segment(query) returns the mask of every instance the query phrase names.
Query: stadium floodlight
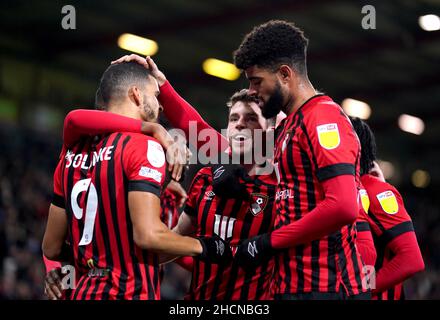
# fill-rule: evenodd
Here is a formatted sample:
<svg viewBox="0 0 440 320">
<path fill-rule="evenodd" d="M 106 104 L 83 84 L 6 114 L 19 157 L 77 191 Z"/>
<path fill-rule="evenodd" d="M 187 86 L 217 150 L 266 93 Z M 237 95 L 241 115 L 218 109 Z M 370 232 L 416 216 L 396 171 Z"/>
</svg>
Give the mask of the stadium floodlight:
<svg viewBox="0 0 440 320">
<path fill-rule="evenodd" d="M 366 103 L 365 102 L 349 98 L 345 99 L 344 99 L 342 103 L 342 107 L 346 114 L 350 116 L 357 117 L 363 120 L 365 120 L 369 118 L 371 114 L 371 110 L 370 106 Z"/>
<path fill-rule="evenodd" d="M 440 30 L 440 17 L 436 15 L 432 14 L 427 14 L 429 15 L 420 16 L 418 21 L 421 28 L 426 31 L 435 31 Z"/>
<path fill-rule="evenodd" d="M 158 49 L 158 45 L 155 41 L 142 37 L 133 34 L 125 33 L 118 38 L 118 46 L 123 49 L 147 56 L 151 56 L 157 53 Z"/>
<path fill-rule="evenodd" d="M 205 73 L 217 77 L 227 80 L 233 81 L 239 78 L 240 74 L 240 70 L 236 68 L 234 64 L 213 58 L 209 58 L 204 61 L 202 66 Z"/>
<path fill-rule="evenodd" d="M 423 120 L 417 117 L 405 114 L 400 115 L 400 116 L 398 120 L 398 124 L 401 130 L 407 132 L 417 135 L 421 135 L 423 133 L 425 126 Z"/>
<path fill-rule="evenodd" d="M 424 170 L 418 169 L 413 172 L 411 179 L 414 186 L 418 188 L 425 188 L 429 185 L 430 181 L 430 176 L 428 172 Z"/>
</svg>

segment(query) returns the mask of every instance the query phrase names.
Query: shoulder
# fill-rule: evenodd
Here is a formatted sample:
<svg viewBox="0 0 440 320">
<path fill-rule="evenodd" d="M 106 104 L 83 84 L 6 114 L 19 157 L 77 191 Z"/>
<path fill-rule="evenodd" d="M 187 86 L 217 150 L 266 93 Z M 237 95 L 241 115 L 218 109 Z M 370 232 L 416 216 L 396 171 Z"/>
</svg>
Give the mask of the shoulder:
<svg viewBox="0 0 440 320">
<path fill-rule="evenodd" d="M 145 154 L 149 163 L 156 167 L 160 167 L 164 165 L 166 161 L 165 153 L 163 148 L 159 142 L 155 139 L 149 136 L 141 134 L 135 133 L 122 133 L 124 138 L 127 138 L 127 142 L 125 146 L 125 154 L 129 157 L 134 157 L 140 159 L 145 159 Z"/>
<path fill-rule="evenodd" d="M 212 168 L 208 166 L 200 169 L 196 174 L 194 178 L 194 179 L 198 178 L 196 179 L 205 178 L 209 180 L 207 181 L 212 181 Z"/>
<path fill-rule="evenodd" d="M 122 132 L 122 137 L 127 138 L 129 139 L 129 143 L 133 144 L 134 143 L 148 143 L 150 140 L 152 143 L 156 143 L 160 145 L 160 143 L 154 138 L 150 136 L 144 134 L 138 133 L 126 132 Z"/>
<path fill-rule="evenodd" d="M 311 106 L 302 111 L 303 121 L 307 131 L 315 133 L 315 132 L 319 135 L 332 132 L 338 132 L 342 130 L 345 132 L 354 132 L 351 123 L 349 119 L 340 106 L 327 96 L 323 96 Z"/>
<path fill-rule="evenodd" d="M 361 177 L 361 180 L 362 184 L 369 194 L 370 197 L 388 191 L 390 191 L 399 196 L 400 196 L 400 194 L 396 188 L 392 185 L 377 178 L 371 175 L 367 174 Z"/>
</svg>

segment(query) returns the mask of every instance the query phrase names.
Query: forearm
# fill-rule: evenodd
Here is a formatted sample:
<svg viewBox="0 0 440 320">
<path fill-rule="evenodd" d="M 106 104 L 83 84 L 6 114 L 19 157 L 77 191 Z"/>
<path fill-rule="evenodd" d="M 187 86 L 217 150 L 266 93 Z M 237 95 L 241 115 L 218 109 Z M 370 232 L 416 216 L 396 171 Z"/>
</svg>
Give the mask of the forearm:
<svg viewBox="0 0 440 320">
<path fill-rule="evenodd" d="M 206 129 L 212 131 L 210 137 L 214 137 L 214 141 L 208 141 L 211 143 L 216 143 L 218 152 L 226 150 L 228 146 L 228 140 L 210 126 L 190 104 L 181 97 L 174 89 L 169 82 L 165 82 L 160 88 L 159 102 L 164 106 L 164 114 L 171 123 L 173 127 L 183 130 L 188 140 L 190 136 L 190 123 L 192 122 L 197 128 L 194 133 L 197 133 L 197 138 L 201 131 Z M 197 150 L 206 142 L 197 140 Z M 194 141 L 188 141 L 191 143 Z"/>
<path fill-rule="evenodd" d="M 416 273 L 422 271 L 424 268 L 424 263 L 417 241 L 416 237 L 414 232 L 407 232 L 397 237 L 387 245 L 388 247 L 395 255 L 390 261 L 386 262 L 376 275 L 376 288 L 373 292 L 381 292 L 391 288 L 407 279 Z"/>
<path fill-rule="evenodd" d="M 299 220 L 284 226 L 272 232 L 271 237 L 271 246 L 276 249 L 282 249 L 296 246 L 302 244 L 308 243 L 326 236 L 338 230 L 342 227 L 355 221 L 358 209 L 356 199 L 357 198 L 354 177 L 349 175 L 342 175 L 330 179 L 323 182 L 325 199 L 321 202 L 311 211 Z"/>
<path fill-rule="evenodd" d="M 181 236 L 170 230 L 164 225 L 161 229 L 156 231 L 152 231 L 148 237 L 147 244 L 145 245 L 145 249 L 153 250 L 157 253 L 178 256 L 196 256 L 202 253 L 202 247 L 200 243 L 197 239 L 191 237 L 185 236 Z"/>
<path fill-rule="evenodd" d="M 129 132 L 136 132 L 141 133 L 141 129 L 142 121 L 134 119 L 113 113 L 104 111 L 80 109 L 69 112 L 65 119 L 63 135 L 64 143 L 68 146 L 70 146 L 79 140 L 82 136 L 103 134 L 105 133 L 122 131 Z"/>
</svg>

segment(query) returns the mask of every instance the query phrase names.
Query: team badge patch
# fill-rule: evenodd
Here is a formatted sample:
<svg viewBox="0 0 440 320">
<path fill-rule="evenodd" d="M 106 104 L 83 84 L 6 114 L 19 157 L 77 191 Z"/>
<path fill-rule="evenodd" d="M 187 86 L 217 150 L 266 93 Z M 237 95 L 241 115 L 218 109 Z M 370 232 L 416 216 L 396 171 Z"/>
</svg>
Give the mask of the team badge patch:
<svg viewBox="0 0 440 320">
<path fill-rule="evenodd" d="M 338 147 L 340 143 L 340 137 L 337 124 L 335 123 L 329 123 L 331 124 L 326 124 L 318 126 L 317 125 L 317 130 L 319 142 L 322 147 L 329 150 L 334 149 Z"/>
<path fill-rule="evenodd" d="M 252 193 L 251 196 L 251 202 L 250 209 L 251 213 L 255 216 L 262 212 L 265 208 L 268 202 L 268 196 L 266 195 L 261 194 L 257 193 Z"/>
<path fill-rule="evenodd" d="M 359 192 L 360 197 L 362 206 L 365 212 L 368 213 L 368 212 L 370 205 L 370 201 L 367 193 L 365 189 L 360 189 Z"/>
<path fill-rule="evenodd" d="M 386 191 L 381 193 L 376 196 L 382 208 L 386 213 L 391 214 L 396 214 L 399 210 L 397 201 L 396 197 L 392 191 Z"/>
<path fill-rule="evenodd" d="M 148 160 L 153 166 L 158 167 L 162 167 L 165 163 L 165 157 L 163 149 L 161 145 L 154 141 L 150 140 L 148 141 L 147 158 Z"/>
</svg>

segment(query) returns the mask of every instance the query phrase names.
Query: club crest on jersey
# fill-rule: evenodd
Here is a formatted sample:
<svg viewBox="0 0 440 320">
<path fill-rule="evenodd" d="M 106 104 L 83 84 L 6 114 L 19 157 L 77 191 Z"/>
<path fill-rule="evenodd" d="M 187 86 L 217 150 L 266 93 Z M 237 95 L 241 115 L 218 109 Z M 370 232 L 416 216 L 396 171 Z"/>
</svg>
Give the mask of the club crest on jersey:
<svg viewBox="0 0 440 320">
<path fill-rule="evenodd" d="M 381 206 L 384 211 L 389 214 L 395 214 L 399 211 L 397 200 L 395 194 L 391 191 L 389 190 L 376 195 L 377 199 L 378 199 Z"/>
<path fill-rule="evenodd" d="M 255 216 L 262 212 L 265 208 L 268 202 L 268 197 L 269 196 L 258 193 L 252 193 L 251 196 L 251 202 L 250 209 L 251 213 Z"/>
<path fill-rule="evenodd" d="M 359 192 L 359 194 L 361 201 L 362 206 L 365 212 L 368 214 L 368 212 L 370 205 L 370 201 L 366 190 L 364 189 L 360 189 Z"/>
<path fill-rule="evenodd" d="M 334 149 L 338 147 L 340 143 L 340 137 L 338 127 L 336 123 L 329 123 L 331 124 L 327 124 L 321 125 L 316 127 L 318 135 L 319 143 L 323 148 L 330 150 Z"/>
</svg>

